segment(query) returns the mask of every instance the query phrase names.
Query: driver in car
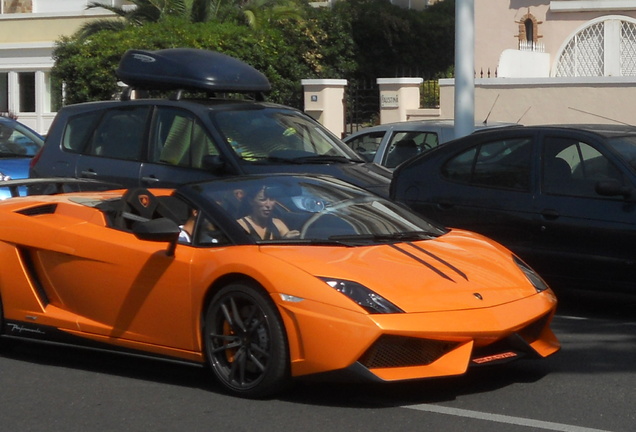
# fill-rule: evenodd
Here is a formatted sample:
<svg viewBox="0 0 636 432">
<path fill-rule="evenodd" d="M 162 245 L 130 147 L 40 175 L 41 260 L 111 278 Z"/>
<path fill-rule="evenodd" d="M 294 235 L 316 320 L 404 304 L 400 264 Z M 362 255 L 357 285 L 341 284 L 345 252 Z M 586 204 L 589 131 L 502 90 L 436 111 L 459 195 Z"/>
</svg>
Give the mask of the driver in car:
<svg viewBox="0 0 636 432">
<path fill-rule="evenodd" d="M 273 217 L 273 211 L 276 204 L 276 199 L 270 194 L 267 185 L 256 189 L 246 191 L 242 201 L 245 215 L 237 221 L 249 234 L 263 240 L 270 240 L 288 238 L 297 238 L 301 234 L 296 230 L 290 230 L 282 220 Z"/>
</svg>

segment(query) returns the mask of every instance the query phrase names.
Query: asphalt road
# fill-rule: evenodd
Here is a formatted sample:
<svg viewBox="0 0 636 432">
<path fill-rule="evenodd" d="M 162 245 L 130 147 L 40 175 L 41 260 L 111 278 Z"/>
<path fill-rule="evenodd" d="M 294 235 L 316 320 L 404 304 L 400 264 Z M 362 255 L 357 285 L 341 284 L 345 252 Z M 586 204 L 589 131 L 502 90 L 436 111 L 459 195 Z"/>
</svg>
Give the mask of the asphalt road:
<svg viewBox="0 0 636 432">
<path fill-rule="evenodd" d="M 72 348 L 21 342 L 0 350 L 0 431 L 29 431 L 232 431 L 443 431 L 447 432 L 552 431 L 582 432 L 601 431 L 634 431 L 636 426 L 636 299 L 584 299 L 574 296 L 563 301 L 553 326 L 563 345 L 561 352 L 543 361 L 522 361 L 495 368 L 474 369 L 465 376 L 395 385 L 369 385 L 300 383 L 282 397 L 264 401 L 243 400 L 222 394 L 203 368 Z"/>
</svg>

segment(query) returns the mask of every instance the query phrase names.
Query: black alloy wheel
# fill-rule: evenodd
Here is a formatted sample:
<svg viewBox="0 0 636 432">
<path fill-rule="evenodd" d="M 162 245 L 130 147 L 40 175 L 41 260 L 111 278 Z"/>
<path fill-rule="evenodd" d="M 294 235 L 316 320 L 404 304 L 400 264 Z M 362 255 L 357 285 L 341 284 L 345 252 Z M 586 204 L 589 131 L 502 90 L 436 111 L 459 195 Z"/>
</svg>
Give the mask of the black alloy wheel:
<svg viewBox="0 0 636 432">
<path fill-rule="evenodd" d="M 264 398 L 284 390 L 290 382 L 288 349 L 283 323 L 276 308 L 263 290 L 249 284 L 231 284 L 221 289 L 213 298 L 209 305 L 205 316 L 204 329 L 206 357 L 216 378 L 229 393 L 239 396 L 253 398 Z"/>
</svg>

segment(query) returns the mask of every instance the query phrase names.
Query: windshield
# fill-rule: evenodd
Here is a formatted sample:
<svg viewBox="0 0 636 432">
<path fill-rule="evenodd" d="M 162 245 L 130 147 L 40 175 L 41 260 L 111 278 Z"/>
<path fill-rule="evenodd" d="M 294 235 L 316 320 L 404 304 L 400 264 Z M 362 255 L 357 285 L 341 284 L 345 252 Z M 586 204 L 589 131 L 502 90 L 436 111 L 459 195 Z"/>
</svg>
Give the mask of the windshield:
<svg viewBox="0 0 636 432">
<path fill-rule="evenodd" d="M 241 160 L 250 163 L 306 163 L 326 161 L 332 162 L 340 160 L 347 162 L 351 160 L 359 161 L 358 156 L 318 123 L 295 111 L 278 108 L 265 108 L 259 106 L 249 109 L 216 111 L 211 113 L 213 120 L 228 143 Z"/>
<path fill-rule="evenodd" d="M 9 121 L 0 121 L 0 157 L 4 158 L 25 157 L 32 157 L 38 152 L 44 140 L 37 134 L 21 124 L 17 122 Z"/>
<path fill-rule="evenodd" d="M 626 162 L 629 166 L 633 172 L 636 172 L 636 136 L 624 136 L 617 138 L 613 138 L 608 141 L 610 145 Z"/>
<path fill-rule="evenodd" d="M 300 242 L 316 244 L 335 244 L 349 246 L 374 243 L 430 239 L 443 234 L 446 230 L 425 220 L 403 207 L 336 179 L 316 177 L 283 175 L 266 177 L 255 177 L 232 180 L 216 181 L 186 186 L 193 188 L 207 200 L 211 200 L 220 205 L 229 216 L 259 243 L 274 242 Z"/>
</svg>

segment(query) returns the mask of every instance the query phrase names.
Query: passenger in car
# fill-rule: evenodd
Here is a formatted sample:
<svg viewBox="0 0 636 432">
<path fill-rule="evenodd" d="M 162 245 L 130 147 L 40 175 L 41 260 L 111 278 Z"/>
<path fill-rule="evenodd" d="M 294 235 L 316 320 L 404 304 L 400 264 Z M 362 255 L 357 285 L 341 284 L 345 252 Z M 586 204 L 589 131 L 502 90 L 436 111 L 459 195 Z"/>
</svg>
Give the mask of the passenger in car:
<svg viewBox="0 0 636 432">
<path fill-rule="evenodd" d="M 179 237 L 179 241 L 183 243 L 192 243 L 192 237 L 194 233 L 194 229 L 198 212 L 196 209 L 190 209 L 188 219 L 181 225 L 179 225 L 180 232 Z"/>
</svg>

